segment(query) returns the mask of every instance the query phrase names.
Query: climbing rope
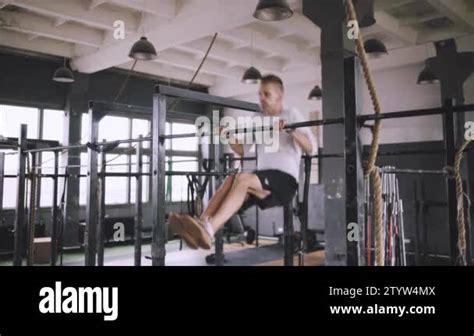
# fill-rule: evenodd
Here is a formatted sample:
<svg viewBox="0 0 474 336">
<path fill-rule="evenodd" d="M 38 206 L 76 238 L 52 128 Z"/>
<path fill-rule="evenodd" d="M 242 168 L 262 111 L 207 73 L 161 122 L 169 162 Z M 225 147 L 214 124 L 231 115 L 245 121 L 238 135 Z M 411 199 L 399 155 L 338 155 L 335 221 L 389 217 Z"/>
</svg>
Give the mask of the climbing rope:
<svg viewBox="0 0 474 336">
<path fill-rule="evenodd" d="M 366 178 L 371 175 L 374 185 L 374 200 L 375 222 L 375 240 L 376 266 L 384 266 L 383 243 L 383 209 L 382 186 L 381 179 L 378 169 L 375 164 L 377 159 L 381 126 L 380 120 L 376 119 L 373 128 L 373 135 L 369 158 L 364 171 Z M 368 63 L 368 58 L 364 47 L 362 34 L 359 30 L 356 42 L 356 49 L 361 62 L 364 76 L 370 95 L 373 107 L 376 115 L 381 114 L 381 108 L 380 103 L 375 86 Z M 346 9 L 347 19 L 353 21 L 357 22 L 357 15 L 352 0 L 346 0 Z"/>
<path fill-rule="evenodd" d="M 461 163 L 463 156 L 463 154 L 467 147 L 474 141 L 468 139 L 461 147 L 456 154 L 455 159 L 454 172 L 456 185 L 457 203 L 457 220 L 458 236 L 458 240 L 457 244 L 459 253 L 458 258 L 458 263 L 463 266 L 467 266 L 466 257 L 466 233 L 464 211 L 464 198 L 465 194 L 463 190 L 461 171 Z"/>
</svg>

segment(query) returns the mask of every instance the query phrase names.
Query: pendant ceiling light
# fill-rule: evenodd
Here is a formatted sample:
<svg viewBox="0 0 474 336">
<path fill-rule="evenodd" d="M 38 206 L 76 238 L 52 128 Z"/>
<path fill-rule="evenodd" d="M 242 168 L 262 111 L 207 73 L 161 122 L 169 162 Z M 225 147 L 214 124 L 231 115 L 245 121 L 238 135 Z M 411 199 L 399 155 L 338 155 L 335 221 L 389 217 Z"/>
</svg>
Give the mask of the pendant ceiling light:
<svg viewBox="0 0 474 336">
<path fill-rule="evenodd" d="M 53 76 L 53 80 L 57 82 L 66 83 L 73 83 L 74 81 L 74 76 L 72 72 L 66 65 L 66 58 L 64 58 L 64 63 L 62 67 L 58 68 L 55 72 Z"/>
<path fill-rule="evenodd" d="M 256 18 L 263 21 L 279 21 L 287 19 L 293 16 L 293 12 L 286 0 L 259 0 L 257 7 L 253 15 Z"/>
<path fill-rule="evenodd" d="M 382 41 L 378 39 L 368 39 L 364 44 L 365 51 L 373 58 L 380 58 L 388 54 L 388 51 L 386 47 Z"/>
<path fill-rule="evenodd" d="M 247 84 L 258 84 L 260 81 L 262 77 L 262 76 L 259 70 L 252 66 L 245 72 L 242 79 L 242 83 Z"/>
<path fill-rule="evenodd" d="M 419 75 L 418 78 L 417 83 L 420 85 L 426 85 L 437 84 L 440 82 L 439 79 L 433 71 L 426 65 L 425 67 Z"/>
<path fill-rule="evenodd" d="M 321 100 L 322 98 L 322 90 L 319 85 L 316 85 L 312 90 L 309 95 L 308 99 L 311 100 Z"/>
</svg>

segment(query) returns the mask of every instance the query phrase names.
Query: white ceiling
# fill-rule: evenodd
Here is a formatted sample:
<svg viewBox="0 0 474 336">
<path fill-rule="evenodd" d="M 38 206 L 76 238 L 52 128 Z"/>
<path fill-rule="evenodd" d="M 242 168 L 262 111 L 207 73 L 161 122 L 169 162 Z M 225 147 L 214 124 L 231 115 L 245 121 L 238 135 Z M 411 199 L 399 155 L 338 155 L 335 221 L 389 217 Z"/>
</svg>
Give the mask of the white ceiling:
<svg viewBox="0 0 474 336">
<path fill-rule="evenodd" d="M 252 92 L 255 88 L 239 83 L 243 73 L 252 63 L 263 73 L 271 72 L 282 76 L 287 86 L 319 81 L 320 75 L 320 30 L 301 14 L 301 0 L 291 0 L 290 4 L 296 13 L 289 21 L 267 23 L 258 21 L 251 16 L 258 0 L 241 0 L 237 1 L 221 0 L 0 0 L 0 45 L 71 58 L 71 65 L 75 70 L 85 73 L 92 73 L 112 67 L 129 69 L 132 63 L 127 56 L 131 46 L 143 33 L 153 42 L 159 54 L 158 59 L 152 62 L 138 62 L 135 71 L 182 81 L 189 81 L 208 47 L 214 33 L 220 34 L 205 64 L 195 82 L 210 87 L 211 92 L 223 96 L 239 96 Z M 376 25 L 363 30 L 364 37 L 376 37 L 385 42 L 391 55 L 371 62 L 374 70 L 386 69 L 421 62 L 433 53 L 431 42 L 444 39 L 474 36 L 474 0 L 376 0 Z M 125 24 L 126 36 L 124 40 L 113 39 L 114 22 L 121 19 Z"/>
</svg>

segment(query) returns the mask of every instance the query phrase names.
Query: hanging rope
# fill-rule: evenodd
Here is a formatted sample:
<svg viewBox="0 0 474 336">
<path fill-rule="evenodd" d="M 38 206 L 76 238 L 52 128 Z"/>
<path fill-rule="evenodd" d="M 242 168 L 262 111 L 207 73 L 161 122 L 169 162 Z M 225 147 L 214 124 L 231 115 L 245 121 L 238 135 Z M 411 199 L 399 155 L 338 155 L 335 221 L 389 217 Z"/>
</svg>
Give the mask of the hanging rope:
<svg viewBox="0 0 474 336">
<path fill-rule="evenodd" d="M 373 128 L 373 135 L 369 157 L 365 169 L 365 176 L 371 175 L 374 185 L 374 200 L 375 222 L 375 241 L 376 265 L 380 266 L 384 266 L 383 247 L 383 210 L 382 187 L 381 180 L 378 169 L 375 164 L 377 159 L 381 126 L 380 120 L 376 119 Z M 359 30 L 356 42 L 356 49 L 361 62 L 364 76 L 370 95 L 375 114 L 381 114 L 381 109 L 380 103 L 375 86 L 368 63 L 368 58 L 364 47 L 362 34 Z M 348 20 L 357 21 L 357 15 L 352 0 L 346 0 L 346 12 Z"/>
<path fill-rule="evenodd" d="M 463 266 L 467 266 L 466 257 L 466 233 L 464 211 L 464 198 L 465 194 L 463 190 L 462 178 L 461 171 L 461 163 L 465 149 L 474 141 L 470 140 L 464 143 L 461 147 L 456 154 L 455 159 L 454 173 L 455 177 L 457 198 L 457 220 L 458 236 L 458 240 L 457 244 L 459 253 L 458 258 L 458 263 Z"/>
</svg>

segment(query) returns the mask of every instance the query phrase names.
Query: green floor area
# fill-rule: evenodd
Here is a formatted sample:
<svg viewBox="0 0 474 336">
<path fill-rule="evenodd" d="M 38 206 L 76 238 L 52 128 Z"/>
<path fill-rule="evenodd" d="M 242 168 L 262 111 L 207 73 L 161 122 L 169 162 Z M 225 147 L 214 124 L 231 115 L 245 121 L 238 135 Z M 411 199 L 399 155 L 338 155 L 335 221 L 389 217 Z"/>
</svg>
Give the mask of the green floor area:
<svg viewBox="0 0 474 336">
<path fill-rule="evenodd" d="M 133 258 L 130 261 L 130 266 L 133 266 L 134 247 L 133 242 L 129 245 L 111 246 L 105 247 L 104 258 L 106 264 L 108 260 L 127 259 Z M 84 251 L 75 250 L 71 251 L 63 253 L 63 266 L 84 266 L 85 257 L 84 256 Z M 179 252 L 180 244 L 179 240 L 174 240 L 166 243 L 166 249 L 167 253 Z M 142 247 L 142 257 L 144 258 L 151 255 L 151 244 L 144 244 Z M 12 266 L 13 263 L 11 259 L 9 260 L 0 260 L 0 266 Z M 35 264 L 35 266 L 49 266 L 49 264 Z M 183 244 L 183 250 L 188 250 L 185 244 Z M 26 265 L 26 259 L 23 260 L 23 265 Z M 58 266 L 59 264 L 59 258 L 58 260 Z"/>
</svg>

